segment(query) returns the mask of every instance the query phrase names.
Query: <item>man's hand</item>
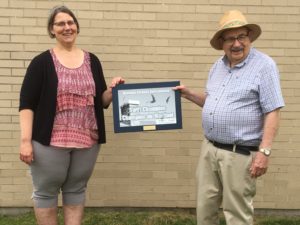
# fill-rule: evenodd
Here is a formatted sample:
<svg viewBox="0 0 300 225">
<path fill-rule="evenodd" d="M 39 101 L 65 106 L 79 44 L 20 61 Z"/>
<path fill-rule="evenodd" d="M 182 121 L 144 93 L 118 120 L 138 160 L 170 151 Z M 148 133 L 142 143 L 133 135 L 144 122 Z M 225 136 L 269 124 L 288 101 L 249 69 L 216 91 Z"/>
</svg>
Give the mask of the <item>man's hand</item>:
<svg viewBox="0 0 300 225">
<path fill-rule="evenodd" d="M 192 91 L 185 86 L 184 85 L 180 85 L 172 88 L 174 89 L 172 90 L 176 90 L 180 91 L 181 95 L 181 97 L 185 98 L 190 101 L 196 104 L 201 107 L 203 107 L 204 103 L 205 103 L 206 95 L 205 93 L 199 93 L 199 94 Z"/>
<path fill-rule="evenodd" d="M 181 85 L 174 87 L 173 90 L 179 90 L 181 94 L 181 97 L 188 98 L 189 95 L 191 95 L 189 90 L 186 86 L 182 85 Z"/>
<path fill-rule="evenodd" d="M 267 172 L 268 167 L 268 163 L 269 159 L 268 156 L 267 156 L 260 152 L 257 152 L 255 156 L 250 169 L 251 177 L 256 178 L 260 176 L 261 176 Z"/>
</svg>

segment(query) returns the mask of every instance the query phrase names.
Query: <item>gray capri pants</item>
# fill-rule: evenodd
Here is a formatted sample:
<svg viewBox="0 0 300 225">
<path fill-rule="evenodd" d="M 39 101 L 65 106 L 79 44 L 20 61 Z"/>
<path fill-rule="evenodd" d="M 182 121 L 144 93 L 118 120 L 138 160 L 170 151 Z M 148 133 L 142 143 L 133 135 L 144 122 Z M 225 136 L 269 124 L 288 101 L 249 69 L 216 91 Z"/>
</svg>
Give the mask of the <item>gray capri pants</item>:
<svg viewBox="0 0 300 225">
<path fill-rule="evenodd" d="M 61 189 L 62 193 L 62 197 L 63 205 L 83 205 L 85 201 L 85 196 L 87 184 L 92 172 L 101 146 L 98 144 L 86 149 L 66 148 L 62 148 L 50 146 L 45 146 L 33 140 L 33 145 L 34 161 L 30 166 L 34 189 L 32 197 L 36 208 L 52 208 L 57 206 L 58 202 L 58 196 Z"/>
</svg>

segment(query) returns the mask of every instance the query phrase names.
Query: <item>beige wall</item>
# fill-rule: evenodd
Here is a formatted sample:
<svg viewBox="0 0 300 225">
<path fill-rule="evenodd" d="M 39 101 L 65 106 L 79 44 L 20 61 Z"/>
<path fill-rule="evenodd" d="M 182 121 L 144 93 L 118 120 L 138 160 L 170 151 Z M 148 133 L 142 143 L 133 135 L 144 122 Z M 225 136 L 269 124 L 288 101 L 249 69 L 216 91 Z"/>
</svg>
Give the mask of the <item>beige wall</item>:
<svg viewBox="0 0 300 225">
<path fill-rule="evenodd" d="M 275 143 L 268 174 L 258 180 L 258 193 L 255 199 L 255 206 L 259 208 L 292 209 L 300 209 L 300 181 L 298 172 L 300 168 L 300 151 L 299 147 L 300 137 L 300 88 L 300 1 L 296 0 L 165 0 L 80 0 L 76 1 L 16 0 L 0 0 L 0 207 L 19 207 L 32 205 L 30 198 L 32 187 L 28 167 L 19 161 L 18 156 L 19 133 L 18 116 L 18 102 L 20 86 L 26 69 L 31 59 L 40 52 L 52 47 L 54 42 L 47 35 L 45 25 L 49 9 L 58 4 L 64 3 L 75 11 L 81 26 L 81 31 L 78 42 L 81 47 L 96 54 L 102 61 L 108 83 L 113 76 L 120 75 L 127 79 L 127 83 L 178 80 L 194 89 L 203 90 L 209 68 L 222 52 L 214 51 L 209 44 L 209 40 L 216 28 L 218 19 L 224 11 L 235 8 L 239 9 L 247 15 L 249 21 L 260 24 L 263 30 L 262 36 L 255 43 L 256 47 L 272 56 L 278 64 L 281 74 L 281 81 L 284 95 L 287 106 L 282 110 L 281 127 Z M 106 112 L 108 143 L 103 145 L 90 183 L 87 199 L 87 206 L 162 207 L 195 207 L 195 186 L 194 173 L 203 135 L 201 129 L 201 110 L 190 102 L 182 100 L 183 114 L 183 130 L 114 134 L 112 127 L 112 112 L 110 107 Z"/>
</svg>

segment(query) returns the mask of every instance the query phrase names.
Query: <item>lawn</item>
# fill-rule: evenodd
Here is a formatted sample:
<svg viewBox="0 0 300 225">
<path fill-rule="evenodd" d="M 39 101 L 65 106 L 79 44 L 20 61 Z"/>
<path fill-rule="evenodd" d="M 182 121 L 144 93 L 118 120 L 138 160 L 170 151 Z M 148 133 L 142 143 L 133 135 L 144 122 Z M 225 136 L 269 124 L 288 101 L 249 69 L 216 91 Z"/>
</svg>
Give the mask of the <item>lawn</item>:
<svg viewBox="0 0 300 225">
<path fill-rule="evenodd" d="M 100 211 L 96 209 L 86 209 L 84 221 L 82 225 L 196 225 L 196 219 L 195 214 L 185 211 L 142 211 L 144 210 L 136 211 Z M 300 217 L 288 217 L 260 216 L 255 218 L 255 225 L 300 225 Z M 0 225 L 36 225 L 33 213 L 29 212 L 18 216 L 0 216 Z M 59 213 L 59 218 L 60 222 L 59 225 L 63 225 L 61 210 Z M 225 225 L 225 221 L 221 219 L 221 225 Z"/>
</svg>

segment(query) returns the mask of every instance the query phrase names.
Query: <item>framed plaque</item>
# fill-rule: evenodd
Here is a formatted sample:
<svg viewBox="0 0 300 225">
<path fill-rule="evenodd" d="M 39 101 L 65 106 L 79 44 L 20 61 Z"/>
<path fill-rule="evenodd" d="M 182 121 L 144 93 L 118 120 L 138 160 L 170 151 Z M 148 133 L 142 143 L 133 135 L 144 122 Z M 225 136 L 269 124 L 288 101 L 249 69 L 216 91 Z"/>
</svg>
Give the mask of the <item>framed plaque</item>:
<svg viewBox="0 0 300 225">
<path fill-rule="evenodd" d="M 180 85 L 180 81 L 171 81 L 169 82 L 142 83 L 120 84 L 113 88 L 112 92 L 113 94 L 113 108 L 114 130 L 115 133 L 126 132 L 151 131 L 155 130 L 178 129 L 182 129 L 182 125 L 181 102 L 179 90 L 172 90 L 173 87 Z"/>
</svg>

